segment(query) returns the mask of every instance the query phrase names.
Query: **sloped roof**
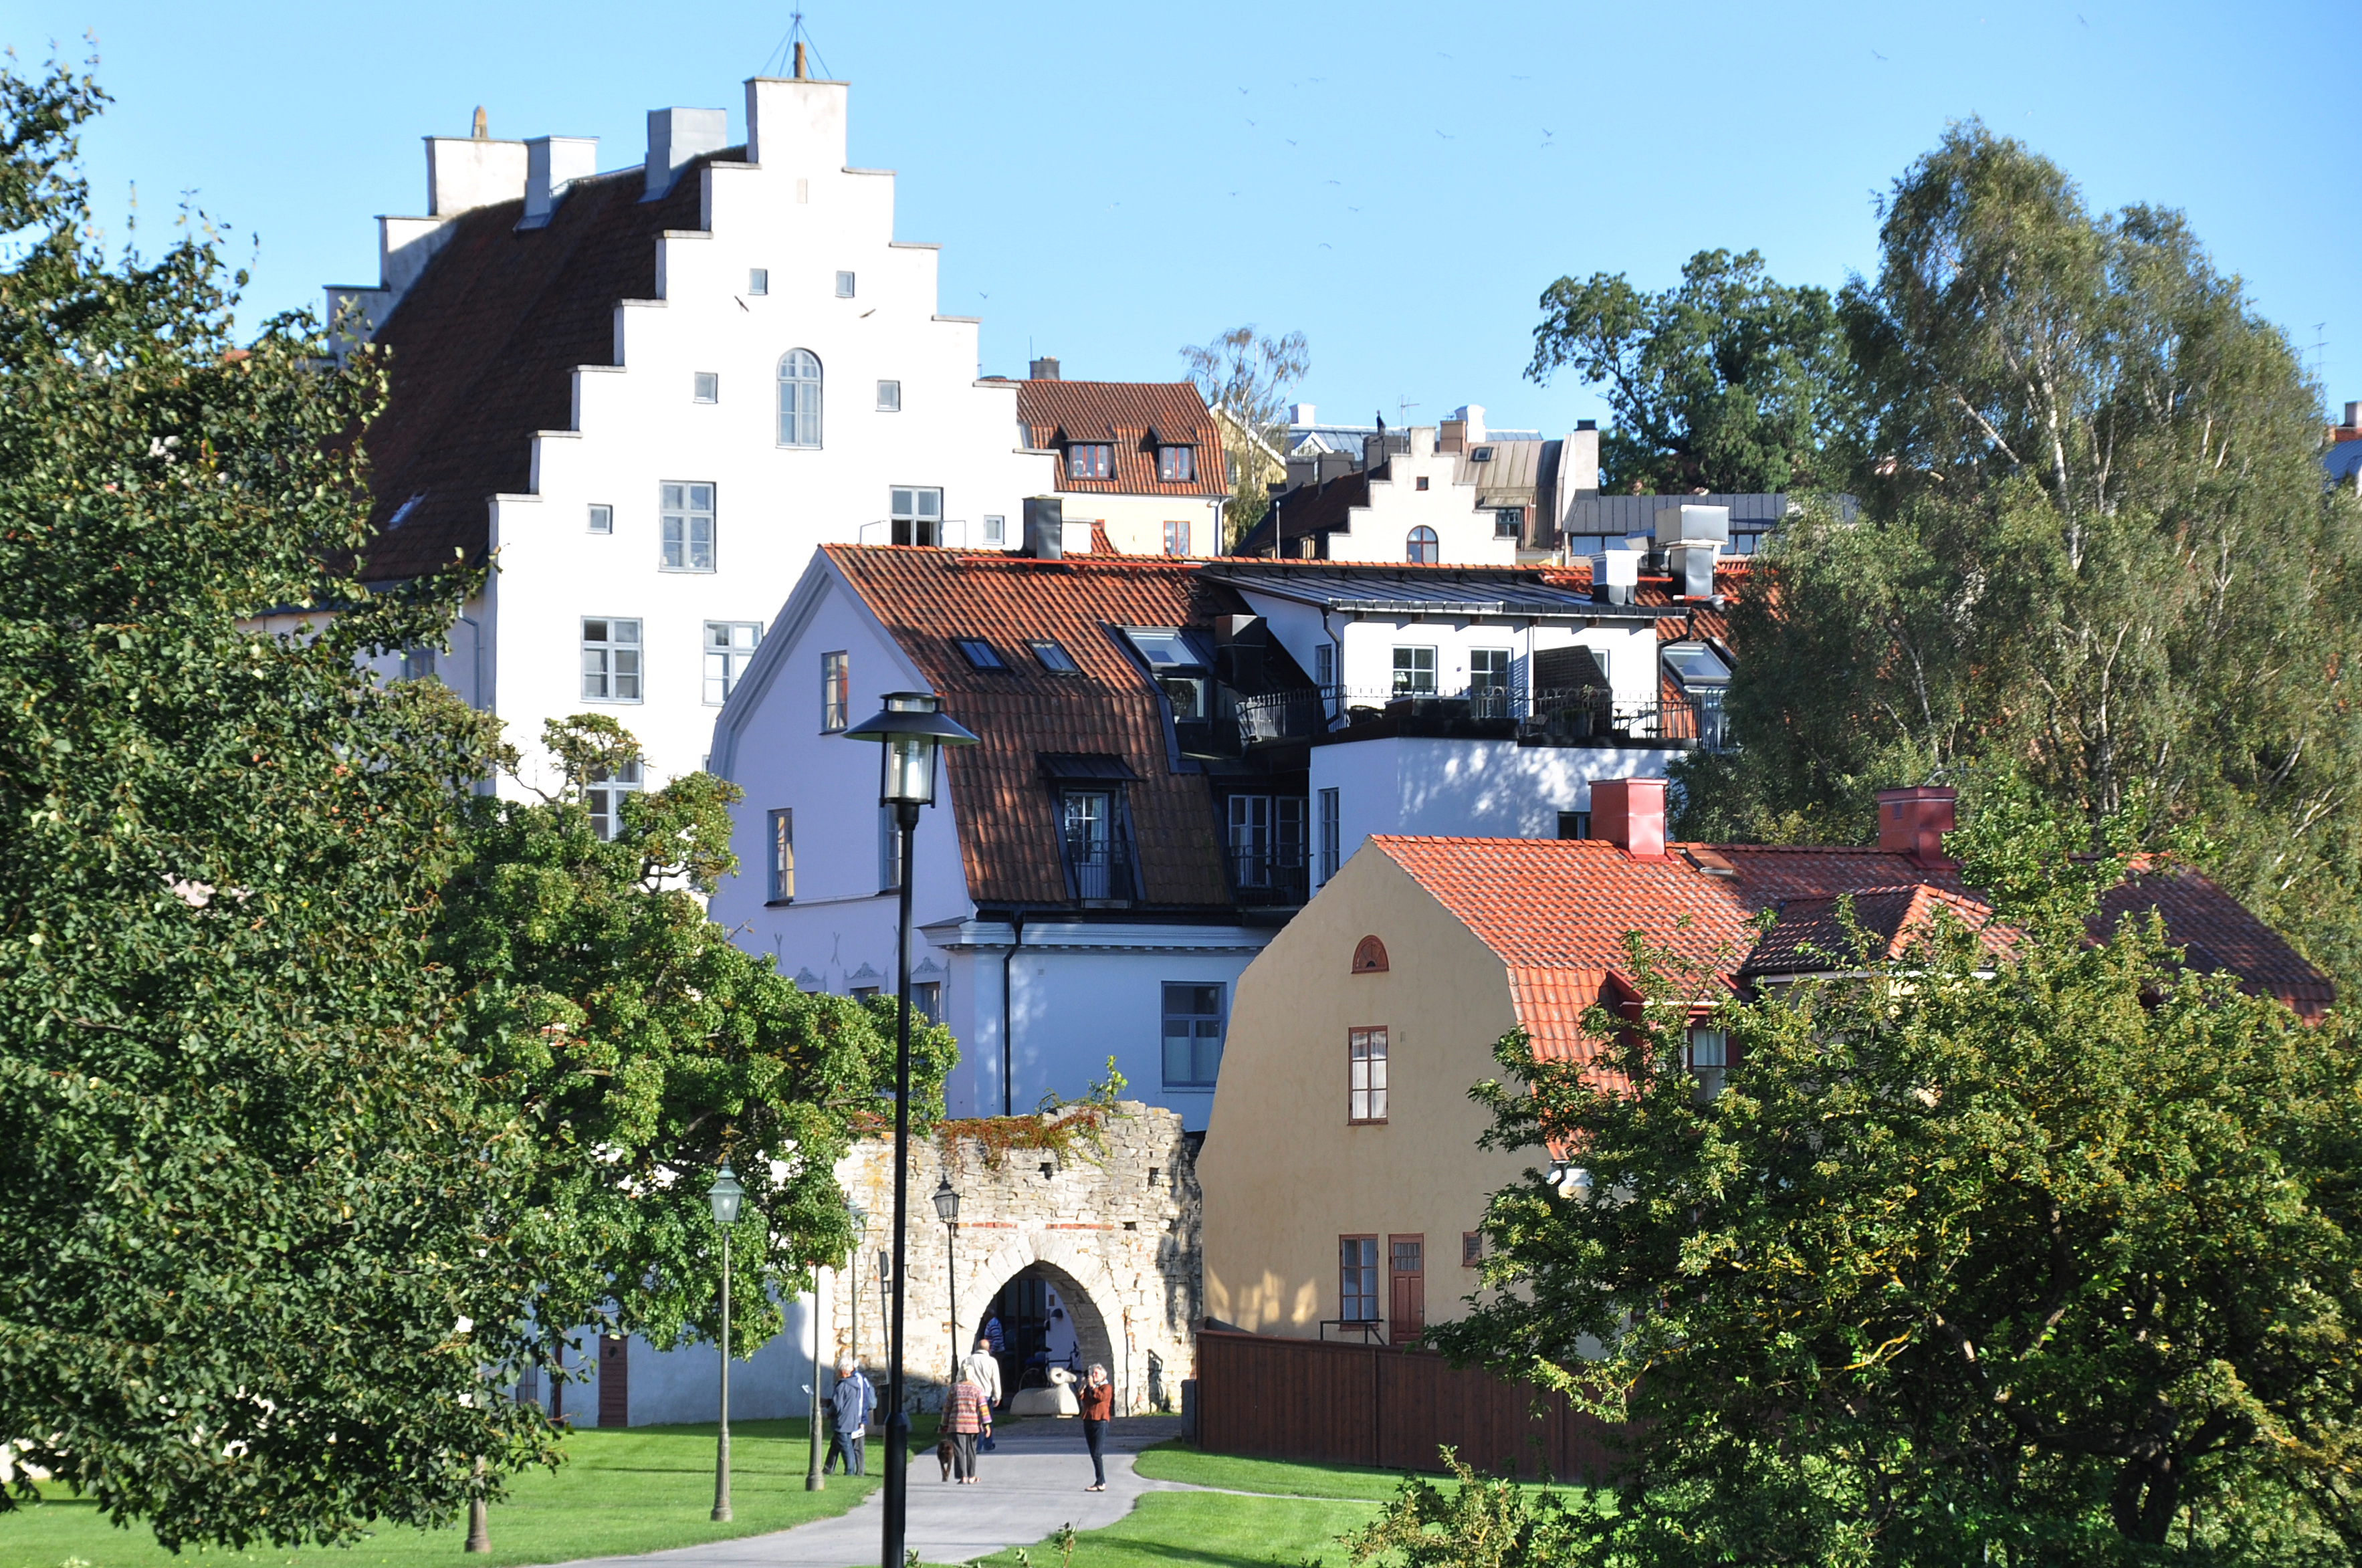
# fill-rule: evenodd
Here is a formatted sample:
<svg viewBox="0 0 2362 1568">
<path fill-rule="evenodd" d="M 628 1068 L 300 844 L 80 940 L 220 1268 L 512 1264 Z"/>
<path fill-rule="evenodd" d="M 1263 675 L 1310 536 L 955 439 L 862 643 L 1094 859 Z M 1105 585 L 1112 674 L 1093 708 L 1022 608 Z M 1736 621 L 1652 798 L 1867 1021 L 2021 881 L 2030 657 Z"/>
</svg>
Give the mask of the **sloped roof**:
<svg viewBox="0 0 2362 1568">
<path fill-rule="evenodd" d="M 1454 482 L 1472 484 L 1476 488 L 1475 506 L 1482 509 L 1534 503 L 1541 483 L 1545 440 L 1488 437 L 1484 441 L 1470 441 L 1457 457 Z M 1488 459 L 1477 462 L 1473 455 L 1480 449 L 1491 453 Z"/>
<path fill-rule="evenodd" d="M 999 554 L 913 547 L 829 545 L 826 557 L 923 673 L 949 715 L 979 735 L 981 745 L 950 749 L 946 758 L 970 894 L 977 902 L 1067 903 L 1055 794 L 1042 782 L 1043 756 L 1082 755 L 1120 760 L 1139 780 L 1127 786 L 1146 905 L 1228 906 L 1231 900 L 1204 778 L 1172 770 L 1159 693 L 1120 641 L 1118 628 L 1204 626 L 1213 614 L 1242 608 L 1199 576 L 1196 562 L 1161 557 L 1095 555 L 1049 561 Z M 954 635 L 989 640 L 1009 666 L 1007 672 L 977 671 L 949 643 Z M 1032 638 L 1054 638 L 1079 667 L 1075 674 L 1044 671 L 1027 643 Z M 1278 677 L 1303 681 L 1275 646 Z"/>
<path fill-rule="evenodd" d="M 1776 921 L 1759 936 L 1743 967 L 1750 975 L 1812 974 L 1896 958 L 1931 928 L 1939 910 L 1947 910 L 1970 926 L 1979 928 L 1988 948 L 1997 951 L 2006 944 L 2006 933 L 1985 923 L 1990 911 L 1974 900 L 1919 881 L 1909 885 L 1794 899 L 1778 904 Z M 1849 902 L 1855 929 L 1849 930 L 1844 915 Z"/>
<path fill-rule="evenodd" d="M 729 149 L 700 160 L 661 199 L 643 203 L 644 175 L 638 166 L 573 182 L 546 226 L 520 231 L 521 199 L 480 208 L 454 218 L 452 235 L 372 339 L 390 353 L 388 405 L 367 434 L 377 528 L 402 519 L 363 551 L 363 577 L 379 581 L 408 578 L 487 551 L 490 496 L 529 490 L 533 432 L 571 427 L 573 368 L 614 361 L 613 308 L 621 299 L 654 297 L 657 237 L 666 230 L 694 230 L 700 222 L 700 165 L 741 158 L 744 149 Z"/>
<path fill-rule="evenodd" d="M 2279 997 L 2307 1017 L 2316 1017 L 2335 1000 L 2334 985 L 2250 911 L 2194 870 L 2169 867 L 2146 869 L 2103 895 L 2101 919 L 2111 926 L 2126 912 L 2156 908 L 2164 914 L 2170 941 L 2184 947 L 2191 966 L 2206 971 L 2225 970 L 2239 977 L 2244 988 L 2255 993 Z"/>
<path fill-rule="evenodd" d="M 1062 450 L 1072 443 L 1109 443 L 1113 447 L 1113 476 L 1106 480 L 1070 479 L 1060 463 L 1056 486 L 1060 492 L 1218 497 L 1228 493 L 1221 434 L 1194 382 L 1150 383 L 1028 380 L 1015 382 L 1019 416 L 1032 448 Z M 1196 447 L 1196 480 L 1171 482 L 1158 478 L 1156 445 L 1187 445 Z"/>
</svg>

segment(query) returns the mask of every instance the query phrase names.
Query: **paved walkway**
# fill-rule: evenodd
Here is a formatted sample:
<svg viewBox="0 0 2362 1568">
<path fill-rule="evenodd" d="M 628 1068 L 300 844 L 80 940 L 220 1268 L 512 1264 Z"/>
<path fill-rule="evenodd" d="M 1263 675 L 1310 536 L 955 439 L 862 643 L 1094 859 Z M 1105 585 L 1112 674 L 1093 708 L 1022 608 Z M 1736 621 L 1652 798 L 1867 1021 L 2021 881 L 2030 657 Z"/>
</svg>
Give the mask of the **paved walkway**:
<svg viewBox="0 0 2362 1568">
<path fill-rule="evenodd" d="M 1104 1528 L 1124 1518 L 1144 1492 L 1202 1490 L 1184 1484 L 1153 1480 L 1133 1474 L 1133 1453 L 1180 1433 L 1178 1417 L 1142 1417 L 1114 1421 L 1106 1456 L 1108 1490 L 1087 1494 L 1092 1474 L 1078 1421 L 1038 1419 L 1002 1425 L 998 1452 L 979 1456 L 980 1485 L 967 1487 L 944 1482 L 932 1449 L 911 1456 L 905 1543 L 924 1563 L 961 1563 L 1011 1546 L 1032 1544 L 1071 1521 L 1078 1530 Z M 883 1488 L 844 1515 L 777 1532 L 647 1554 L 588 1560 L 575 1568 L 877 1568 L 880 1562 Z M 873 1470 L 881 1459 L 882 1441 L 868 1444 Z"/>
</svg>

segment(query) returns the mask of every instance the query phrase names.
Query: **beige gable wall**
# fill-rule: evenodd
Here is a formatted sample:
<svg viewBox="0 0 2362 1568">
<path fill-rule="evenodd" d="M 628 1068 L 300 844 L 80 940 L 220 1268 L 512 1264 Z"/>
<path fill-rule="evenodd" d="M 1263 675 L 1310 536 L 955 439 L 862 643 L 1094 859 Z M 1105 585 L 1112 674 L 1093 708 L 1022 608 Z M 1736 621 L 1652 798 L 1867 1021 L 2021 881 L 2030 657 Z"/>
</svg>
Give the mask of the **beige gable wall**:
<svg viewBox="0 0 2362 1568">
<path fill-rule="evenodd" d="M 1255 1332 L 1310 1338 L 1341 1312 L 1338 1241 L 1346 1234 L 1377 1235 L 1383 1270 L 1389 1235 L 1423 1234 L 1426 1245 L 1426 1317 L 1431 1322 L 1459 1316 L 1475 1273 L 1461 1265 L 1462 1234 L 1478 1225 L 1485 1198 L 1537 1161 L 1533 1151 L 1509 1156 L 1475 1147 L 1490 1118 L 1466 1096 L 1469 1085 L 1497 1074 L 1490 1048 L 1516 1021 L 1505 969 L 1499 959 L 1385 855 L 1364 847 L 1248 966 L 1238 985 L 1214 1107 L 1197 1167 L 1203 1194 L 1206 1312 Z M 1377 1024 L 1389 1029 L 1390 1120 L 1384 1125 L 1348 1125 L 1348 1031 Z M 1365 933 L 1384 941 L 1392 967 L 1381 975 L 1352 975 L 1352 953 Z M 1390 1290 L 1381 1284 L 1378 1311 L 1386 1316 Z"/>
</svg>

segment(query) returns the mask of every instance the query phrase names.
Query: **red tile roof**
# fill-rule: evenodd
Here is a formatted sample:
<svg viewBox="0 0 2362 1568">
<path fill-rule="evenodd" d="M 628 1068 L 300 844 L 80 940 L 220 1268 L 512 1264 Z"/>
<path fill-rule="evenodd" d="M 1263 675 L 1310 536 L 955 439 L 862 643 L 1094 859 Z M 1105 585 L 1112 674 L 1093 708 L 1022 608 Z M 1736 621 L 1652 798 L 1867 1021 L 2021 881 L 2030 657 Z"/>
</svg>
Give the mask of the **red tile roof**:
<svg viewBox="0 0 2362 1568">
<path fill-rule="evenodd" d="M 667 229 L 695 229 L 700 219 L 700 178 L 692 167 L 661 200 L 642 202 L 643 174 L 637 167 L 574 182 L 546 227 L 518 231 L 522 201 L 495 204 L 453 219 L 453 234 L 374 337 L 390 354 L 389 404 L 366 436 L 375 497 L 371 521 L 387 531 L 364 554 L 364 575 L 372 581 L 405 578 L 486 552 L 490 496 L 528 491 L 534 431 L 571 427 L 573 367 L 613 363 L 615 304 L 622 299 L 654 296 L 657 237 Z M 743 149 L 712 154 L 712 160 L 734 160 Z"/>
<path fill-rule="evenodd" d="M 1745 963 L 1745 972 L 1751 975 L 1813 974 L 1897 958 L 1933 926 L 1938 910 L 1947 910 L 1970 927 L 1977 927 L 1989 951 L 2004 951 L 2011 936 L 2003 927 L 1985 924 L 1990 911 L 1972 899 L 1921 882 L 1892 888 L 1857 889 L 1847 893 L 1792 899 L 1779 904 L 1776 922 L 1760 934 Z M 1842 913 L 1849 900 L 1858 933 L 1849 929 Z"/>
<path fill-rule="evenodd" d="M 1113 477 L 1104 480 L 1071 479 L 1062 455 L 1056 484 L 1059 492 L 1215 497 L 1229 493 L 1220 432 L 1194 383 L 1145 383 L 1029 380 L 1015 382 L 1020 420 L 1032 447 L 1061 451 L 1073 443 L 1107 443 L 1113 447 Z M 1196 478 L 1188 481 L 1168 481 L 1158 479 L 1157 446 L 1183 445 L 1194 447 Z"/>
<path fill-rule="evenodd" d="M 1040 757 L 1047 753 L 1120 757 L 1139 779 L 1127 788 L 1147 905 L 1218 906 L 1231 902 L 1205 777 L 1172 770 L 1159 694 L 1118 637 L 1120 626 L 1205 626 L 1212 614 L 1243 608 L 1198 577 L 1198 563 L 1162 557 L 1090 554 L 1051 562 L 999 554 L 909 547 L 824 546 L 826 556 L 926 676 L 948 714 L 979 735 L 982 744 L 948 752 L 949 777 L 971 897 L 979 902 L 1065 903 L 1068 900 L 1054 796 L 1042 782 Z M 947 641 L 955 635 L 988 638 L 1010 668 L 1005 672 L 977 671 Z M 1074 675 L 1045 672 L 1026 642 L 1054 638 L 1080 667 Z M 1302 684 L 1291 664 L 1277 673 Z"/>
</svg>

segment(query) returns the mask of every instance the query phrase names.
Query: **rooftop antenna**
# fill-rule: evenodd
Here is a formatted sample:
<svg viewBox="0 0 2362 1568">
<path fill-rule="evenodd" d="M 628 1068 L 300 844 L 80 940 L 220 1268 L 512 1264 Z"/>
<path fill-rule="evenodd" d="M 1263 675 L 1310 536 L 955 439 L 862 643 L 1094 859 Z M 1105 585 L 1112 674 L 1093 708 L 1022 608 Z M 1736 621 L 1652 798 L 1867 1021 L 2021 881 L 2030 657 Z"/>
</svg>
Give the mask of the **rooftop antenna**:
<svg viewBox="0 0 2362 1568">
<path fill-rule="evenodd" d="M 800 9 L 792 12 L 790 28 L 766 59 L 759 75 L 771 76 L 780 70 L 792 68 L 793 79 L 808 79 L 806 61 L 807 50 L 819 65 L 823 80 L 833 78 L 804 25 L 803 14 Z"/>
<path fill-rule="evenodd" d="M 1422 405 L 1418 403 L 1404 398 L 1398 398 L 1398 421 L 1407 422 L 1407 412 L 1408 408 Z"/>
</svg>

